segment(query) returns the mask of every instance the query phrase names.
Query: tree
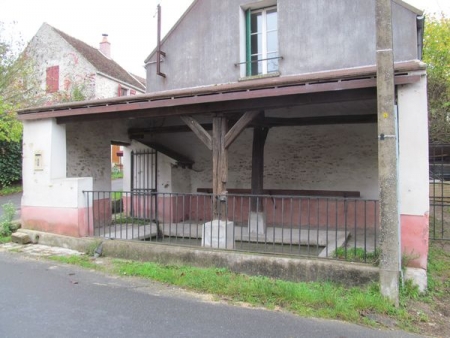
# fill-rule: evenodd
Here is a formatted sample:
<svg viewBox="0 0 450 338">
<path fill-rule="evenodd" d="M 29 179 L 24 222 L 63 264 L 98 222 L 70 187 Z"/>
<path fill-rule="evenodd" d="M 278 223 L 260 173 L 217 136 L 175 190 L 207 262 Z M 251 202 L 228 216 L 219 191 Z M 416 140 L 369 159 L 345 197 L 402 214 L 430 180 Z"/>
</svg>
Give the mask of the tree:
<svg viewBox="0 0 450 338">
<path fill-rule="evenodd" d="M 17 110 L 23 108 L 30 106 L 38 102 L 38 96 L 36 95 L 38 84 L 33 71 L 33 65 L 22 51 L 23 45 L 20 41 L 16 41 L 12 38 L 8 39 L 4 28 L 4 24 L 0 21 L 0 186 L 6 186 L 21 179 L 22 140 L 22 126 L 21 122 L 17 120 Z"/>
<path fill-rule="evenodd" d="M 428 94 L 429 116 L 429 130 L 431 142 L 450 143 L 450 19 L 446 17 L 442 13 L 442 17 L 431 16 L 427 17 L 425 29 L 424 40 L 423 59 L 428 65 Z"/>
</svg>

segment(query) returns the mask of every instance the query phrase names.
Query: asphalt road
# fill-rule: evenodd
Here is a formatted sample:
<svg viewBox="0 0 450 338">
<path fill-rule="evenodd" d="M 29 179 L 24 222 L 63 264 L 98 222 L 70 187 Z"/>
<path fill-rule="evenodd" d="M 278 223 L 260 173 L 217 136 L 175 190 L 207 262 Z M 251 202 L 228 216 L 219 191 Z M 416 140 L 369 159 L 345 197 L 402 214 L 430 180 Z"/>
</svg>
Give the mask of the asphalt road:
<svg viewBox="0 0 450 338">
<path fill-rule="evenodd" d="M 233 306 L 209 301 L 203 296 L 193 295 L 178 289 L 140 279 L 113 277 L 71 266 L 30 258 L 17 253 L 0 252 L 0 337 L 31 337 L 35 338 L 46 337 L 215 337 L 323 337 L 342 338 L 418 337 L 397 331 L 379 331 L 340 322 L 301 318 L 290 314 Z"/>
</svg>

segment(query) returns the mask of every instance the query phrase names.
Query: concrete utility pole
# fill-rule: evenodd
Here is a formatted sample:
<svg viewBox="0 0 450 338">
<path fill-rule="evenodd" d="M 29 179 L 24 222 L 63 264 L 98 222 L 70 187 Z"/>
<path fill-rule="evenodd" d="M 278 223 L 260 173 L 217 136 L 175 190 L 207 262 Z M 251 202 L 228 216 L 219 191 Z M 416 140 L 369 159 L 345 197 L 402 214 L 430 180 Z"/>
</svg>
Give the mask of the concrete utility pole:
<svg viewBox="0 0 450 338">
<path fill-rule="evenodd" d="M 381 228 L 380 243 L 381 249 L 380 274 L 381 294 L 393 301 L 398 307 L 399 299 L 400 246 L 399 218 L 398 209 L 398 148 L 397 115 L 395 105 L 394 68 L 391 0 L 376 0 L 376 30 L 377 86 L 378 118 L 378 154 L 380 201 L 380 220 Z"/>
</svg>

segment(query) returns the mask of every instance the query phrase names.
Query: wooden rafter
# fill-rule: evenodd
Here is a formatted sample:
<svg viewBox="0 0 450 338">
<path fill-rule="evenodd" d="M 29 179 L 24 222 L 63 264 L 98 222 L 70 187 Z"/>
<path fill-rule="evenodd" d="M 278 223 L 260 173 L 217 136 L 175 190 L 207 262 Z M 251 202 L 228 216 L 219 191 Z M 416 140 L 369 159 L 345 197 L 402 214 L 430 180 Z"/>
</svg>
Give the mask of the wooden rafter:
<svg viewBox="0 0 450 338">
<path fill-rule="evenodd" d="M 194 133 L 208 148 L 209 150 L 213 150 L 213 145 L 211 136 L 194 118 L 190 116 L 180 116 L 180 117 Z"/>
<path fill-rule="evenodd" d="M 225 138 L 225 148 L 227 149 L 242 132 L 249 124 L 249 123 L 255 119 L 255 117 L 259 115 L 261 113 L 258 111 L 249 111 L 251 112 L 246 112 L 230 130 L 226 133 Z"/>
</svg>

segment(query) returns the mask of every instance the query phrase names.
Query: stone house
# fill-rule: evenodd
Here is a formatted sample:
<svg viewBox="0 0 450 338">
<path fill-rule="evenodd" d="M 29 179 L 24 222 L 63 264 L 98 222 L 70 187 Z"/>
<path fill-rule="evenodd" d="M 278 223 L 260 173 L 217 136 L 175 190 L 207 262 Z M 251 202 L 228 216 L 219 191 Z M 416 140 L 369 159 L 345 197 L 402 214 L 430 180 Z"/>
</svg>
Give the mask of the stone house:
<svg viewBox="0 0 450 338">
<path fill-rule="evenodd" d="M 378 215 L 380 198 L 379 175 L 379 142 L 390 136 L 382 134 L 377 123 L 375 0 L 356 1 L 352 0 L 196 0 L 146 60 L 147 94 L 136 96 L 29 109 L 19 112 L 24 124 L 24 196 L 22 202 L 22 221 L 24 227 L 74 236 L 105 235 L 110 224 L 95 225 L 100 218 L 111 220 L 111 214 L 91 213 L 100 210 L 109 196 L 85 193 L 110 190 L 109 167 L 103 154 L 113 139 L 129 145 L 124 148 L 124 162 L 133 164 L 125 169 L 124 188 L 131 194 L 124 196 L 124 210 L 133 216 L 144 212 L 155 224 L 149 226 L 149 238 L 159 237 L 151 230 L 161 225 L 163 236 L 201 239 L 203 245 L 235 249 L 244 241 L 277 245 L 299 245 L 307 239 L 308 251 L 314 237 L 317 248 L 324 235 L 325 257 L 332 255 L 338 247 L 363 242 L 366 250 L 368 226 L 375 246 L 381 225 Z M 421 62 L 422 12 L 399 0 L 392 0 L 395 79 L 398 152 L 399 218 L 402 252 L 411 257 L 410 267 L 418 270 L 417 282 L 425 282 L 428 248 L 428 147 L 426 81 L 426 66 Z M 139 151 L 155 149 L 158 157 L 149 165 L 133 160 Z M 151 200 L 146 207 L 145 190 Z M 177 226 L 166 231 L 165 224 Z M 146 230 L 142 225 L 136 232 Z"/>
</svg>

